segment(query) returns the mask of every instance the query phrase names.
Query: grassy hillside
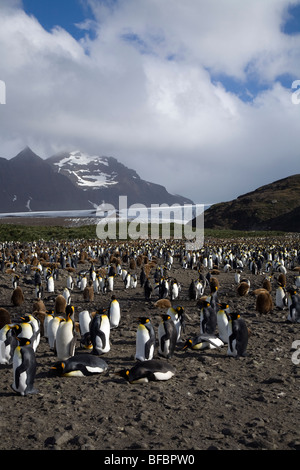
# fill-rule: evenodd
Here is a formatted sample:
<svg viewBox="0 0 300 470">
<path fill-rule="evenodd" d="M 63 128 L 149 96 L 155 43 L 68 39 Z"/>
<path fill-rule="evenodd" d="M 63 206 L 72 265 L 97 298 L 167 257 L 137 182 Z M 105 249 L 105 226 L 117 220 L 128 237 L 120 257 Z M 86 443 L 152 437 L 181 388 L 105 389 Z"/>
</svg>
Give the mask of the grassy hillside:
<svg viewBox="0 0 300 470">
<path fill-rule="evenodd" d="M 261 187 L 256 190 L 240 196 L 235 200 L 223 203 L 216 204 L 210 207 L 205 213 L 205 228 L 216 228 L 240 230 L 272 230 L 291 231 L 295 232 L 300 231 L 300 220 L 298 216 L 300 205 L 300 174 L 294 175 Z"/>
</svg>

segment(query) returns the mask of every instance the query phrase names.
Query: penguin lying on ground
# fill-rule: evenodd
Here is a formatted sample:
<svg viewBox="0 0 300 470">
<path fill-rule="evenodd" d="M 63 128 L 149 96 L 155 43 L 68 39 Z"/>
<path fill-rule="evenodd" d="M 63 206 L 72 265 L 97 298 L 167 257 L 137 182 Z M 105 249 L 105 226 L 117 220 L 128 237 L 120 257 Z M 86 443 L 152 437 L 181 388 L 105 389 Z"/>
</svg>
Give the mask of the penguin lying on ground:
<svg viewBox="0 0 300 470">
<path fill-rule="evenodd" d="M 188 339 L 187 340 L 182 349 L 184 350 L 189 348 L 190 349 L 194 350 L 213 349 L 221 349 L 222 346 L 224 346 L 224 342 L 221 339 L 214 335 L 206 334 L 201 334 L 201 335 Z"/>
<path fill-rule="evenodd" d="M 79 377 L 88 376 L 101 373 L 107 370 L 108 366 L 106 362 L 101 358 L 92 354 L 86 353 L 81 354 L 77 354 L 64 361 L 57 362 L 51 369 L 57 371 L 58 375 L 65 377 Z"/>
<path fill-rule="evenodd" d="M 161 381 L 168 380 L 175 375 L 176 371 L 175 367 L 169 363 L 164 361 L 156 360 L 149 360 L 136 363 L 131 369 L 123 369 L 115 374 L 122 377 L 130 383 L 146 383 L 150 381 Z"/>
</svg>

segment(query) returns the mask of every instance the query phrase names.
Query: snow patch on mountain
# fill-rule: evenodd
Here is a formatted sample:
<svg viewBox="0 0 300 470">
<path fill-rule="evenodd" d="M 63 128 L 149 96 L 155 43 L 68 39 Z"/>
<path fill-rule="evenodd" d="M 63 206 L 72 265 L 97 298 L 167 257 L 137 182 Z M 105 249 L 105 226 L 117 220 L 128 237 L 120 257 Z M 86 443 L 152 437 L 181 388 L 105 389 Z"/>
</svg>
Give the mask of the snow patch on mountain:
<svg viewBox="0 0 300 470">
<path fill-rule="evenodd" d="M 109 170 L 109 164 L 107 158 L 94 155 L 92 156 L 78 150 L 71 152 L 58 161 L 53 164 L 58 168 L 58 172 L 67 173 L 76 184 L 84 190 L 93 189 L 105 188 L 112 185 L 116 185 L 118 182 L 116 179 L 117 175 L 114 171 L 110 174 L 106 171 Z"/>
</svg>

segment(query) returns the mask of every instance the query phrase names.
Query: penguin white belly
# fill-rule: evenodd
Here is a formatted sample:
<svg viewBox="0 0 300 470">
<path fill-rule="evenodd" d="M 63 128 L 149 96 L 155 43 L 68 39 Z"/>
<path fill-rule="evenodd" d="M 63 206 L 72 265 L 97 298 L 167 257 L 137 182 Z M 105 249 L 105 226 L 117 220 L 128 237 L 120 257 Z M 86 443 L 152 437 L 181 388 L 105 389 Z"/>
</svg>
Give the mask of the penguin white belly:
<svg viewBox="0 0 300 470">
<path fill-rule="evenodd" d="M 111 303 L 109 315 L 110 321 L 110 326 L 111 328 L 115 328 L 118 327 L 120 320 L 120 306 L 118 302 L 116 301 L 114 301 Z"/>
<path fill-rule="evenodd" d="M 285 294 L 284 290 L 280 287 L 276 289 L 276 299 L 275 297 L 276 307 L 283 309 L 285 306 L 284 302 Z"/>
<path fill-rule="evenodd" d="M 18 367 L 22 364 L 22 358 L 21 354 L 20 349 L 18 346 L 15 350 L 13 358 L 13 382 L 12 386 L 13 390 L 23 395 L 25 391 L 27 386 L 26 381 L 27 375 L 26 371 L 22 372 L 19 376 L 18 386 L 16 383 L 16 371 Z"/>
<path fill-rule="evenodd" d="M 108 279 L 108 289 L 109 291 L 113 291 L 114 287 L 114 280 L 113 276 L 110 276 Z"/>
<path fill-rule="evenodd" d="M 47 330 L 49 347 L 53 350 L 55 346 L 56 337 L 58 328 L 59 327 L 60 319 L 56 317 L 52 318 L 54 319 L 50 319 Z"/>
<path fill-rule="evenodd" d="M 225 313 L 223 314 L 218 313 L 217 316 L 217 323 L 218 327 L 219 337 L 224 343 L 228 343 L 228 320 Z"/>
<path fill-rule="evenodd" d="M 102 353 L 106 353 L 110 351 L 110 340 L 109 342 L 110 334 L 110 325 L 108 317 L 104 318 L 101 323 L 101 328 L 100 328 L 102 332 L 105 336 L 105 346 L 102 341 L 100 336 L 96 336 L 96 348 L 98 352 Z"/>
<path fill-rule="evenodd" d="M 54 281 L 53 277 L 50 277 L 47 282 L 47 290 L 49 293 L 53 293 L 54 291 Z"/>
<path fill-rule="evenodd" d="M 66 360 L 74 354 L 75 350 L 72 350 L 72 343 L 74 342 L 73 325 L 70 321 L 63 321 L 59 326 L 56 336 L 56 355 L 60 361 Z"/>
<path fill-rule="evenodd" d="M 139 325 L 137 332 L 136 339 L 136 352 L 135 359 L 138 360 L 142 361 L 146 360 L 145 357 L 145 345 L 149 339 L 149 334 L 147 328 L 142 325 Z M 154 348 L 152 346 L 152 356 L 153 354 L 153 350 Z"/>
<path fill-rule="evenodd" d="M 154 377 L 155 375 L 156 380 L 161 381 L 168 380 L 175 375 L 174 374 L 172 371 L 168 371 L 166 372 L 154 372 Z"/>
<path fill-rule="evenodd" d="M 89 312 L 86 310 L 79 313 L 79 327 L 81 336 L 89 332 L 91 319 Z"/>
</svg>

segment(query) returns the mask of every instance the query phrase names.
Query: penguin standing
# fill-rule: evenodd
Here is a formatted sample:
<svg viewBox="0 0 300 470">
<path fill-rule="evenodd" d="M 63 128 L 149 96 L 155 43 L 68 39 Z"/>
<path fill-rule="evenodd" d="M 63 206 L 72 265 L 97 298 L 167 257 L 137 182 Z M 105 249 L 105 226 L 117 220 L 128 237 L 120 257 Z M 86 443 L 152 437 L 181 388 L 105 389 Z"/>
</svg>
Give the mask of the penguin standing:
<svg viewBox="0 0 300 470">
<path fill-rule="evenodd" d="M 217 317 L 218 335 L 221 340 L 225 343 L 228 343 L 228 313 L 230 312 L 229 305 L 225 303 L 219 303 L 218 306 Z"/>
<path fill-rule="evenodd" d="M 155 334 L 154 329 L 149 318 L 147 317 L 139 317 L 139 325 L 137 330 L 136 339 L 136 350 L 135 359 L 139 361 L 145 361 L 153 359 L 154 350 L 155 346 Z"/>
<path fill-rule="evenodd" d="M 151 297 L 153 288 L 151 284 L 149 279 L 147 278 L 144 283 L 144 292 L 145 300 L 149 300 Z"/>
<path fill-rule="evenodd" d="M 176 341 L 177 343 L 181 341 L 181 333 L 184 332 L 185 328 L 185 317 L 184 308 L 180 306 L 175 308 L 172 307 L 168 309 L 167 314 L 170 315 L 170 316 L 173 321 L 176 328 L 177 334 L 177 339 Z"/>
<path fill-rule="evenodd" d="M 63 290 L 63 294 L 62 294 L 66 301 L 66 305 L 71 305 L 71 295 L 69 290 L 66 286 Z"/>
<path fill-rule="evenodd" d="M 61 321 L 64 319 L 60 316 L 53 315 L 48 324 L 47 332 L 48 336 L 48 340 L 49 346 L 52 351 L 56 352 L 56 339 L 57 331 Z"/>
<path fill-rule="evenodd" d="M 91 336 L 91 340 L 93 347 L 92 354 L 96 355 L 100 355 L 106 353 L 110 351 L 110 324 L 108 316 L 105 313 L 106 310 L 102 309 L 97 311 L 94 317 L 91 322 L 90 329 Z"/>
<path fill-rule="evenodd" d="M 160 360 L 150 360 L 136 363 L 132 368 L 128 369 L 123 369 L 115 374 L 123 377 L 127 381 L 132 384 L 137 383 L 147 383 L 150 381 L 159 381 L 168 380 L 174 376 L 176 372 L 176 368 L 167 362 Z"/>
<path fill-rule="evenodd" d="M 120 318 L 121 318 L 120 305 L 118 301 L 115 296 L 114 294 L 111 298 L 111 301 L 108 310 L 108 315 L 110 323 L 110 327 L 111 329 L 116 328 L 119 326 Z"/>
<path fill-rule="evenodd" d="M 282 310 L 287 306 L 287 297 L 286 293 L 285 286 L 279 282 L 278 281 L 278 285 L 276 289 L 275 297 L 275 301 L 276 307 Z"/>
<path fill-rule="evenodd" d="M 170 315 L 166 314 L 161 315 L 162 320 L 158 327 L 158 354 L 164 357 L 169 358 L 173 356 L 177 340 L 177 331 L 173 321 Z"/>
<path fill-rule="evenodd" d="M 33 333 L 31 339 L 31 345 L 34 351 L 35 352 L 40 342 L 40 338 L 41 334 L 40 329 L 40 321 L 32 315 L 31 316 L 30 314 L 20 318 L 25 322 L 28 323 L 32 326 Z"/>
<path fill-rule="evenodd" d="M 209 334 L 214 334 L 217 324 L 217 315 L 214 309 L 213 309 L 208 301 L 205 300 L 200 303 L 202 303 L 202 307 L 200 311 L 200 334 L 208 333 Z"/>
<path fill-rule="evenodd" d="M 58 359 L 62 361 L 67 359 L 75 354 L 76 337 L 74 321 L 71 317 L 73 315 L 74 311 L 72 306 L 67 306 L 66 311 L 66 319 L 62 319 L 59 324 L 56 335 L 55 348 Z"/>
<path fill-rule="evenodd" d="M 18 343 L 15 331 L 12 324 L 6 324 L 1 328 L 0 333 L 0 364 L 8 364 L 8 365 L 12 364 L 14 351 Z"/>
<path fill-rule="evenodd" d="M 192 300 L 197 300 L 197 292 L 196 285 L 194 280 L 192 280 L 189 286 L 189 299 Z"/>
<path fill-rule="evenodd" d="M 48 312 L 46 312 L 45 315 L 43 325 L 43 335 L 47 340 L 48 338 L 48 328 L 50 320 L 54 319 L 53 318 L 53 314 Z"/>
<path fill-rule="evenodd" d="M 54 282 L 54 278 L 52 274 L 51 270 L 49 270 L 47 276 L 46 275 L 47 287 L 47 292 L 50 293 L 54 293 L 55 289 Z"/>
<path fill-rule="evenodd" d="M 29 338 L 18 338 L 19 344 L 15 349 L 13 357 L 13 380 L 12 389 L 23 397 L 29 394 L 34 394 L 39 392 L 34 388 L 34 382 L 36 374 L 36 357 L 30 342 Z"/>
<path fill-rule="evenodd" d="M 248 330 L 245 321 L 241 318 L 239 314 L 233 312 L 229 314 L 228 331 L 228 344 L 227 355 L 235 357 L 246 356 L 246 352 L 248 343 Z"/>
<path fill-rule="evenodd" d="M 289 292 L 290 300 L 289 304 L 288 311 L 287 321 L 294 323 L 300 323 L 300 298 L 295 289 L 290 289 Z"/>
<path fill-rule="evenodd" d="M 80 340 L 80 344 L 86 349 L 92 349 L 91 337 L 90 332 L 91 316 L 88 310 L 84 310 L 84 311 L 79 312 L 79 324 L 80 336 L 81 336 Z"/>
<path fill-rule="evenodd" d="M 174 279 L 171 281 L 170 288 L 170 296 L 171 300 L 174 300 L 178 298 L 179 294 L 179 287 L 178 283 L 176 279 Z"/>
</svg>

